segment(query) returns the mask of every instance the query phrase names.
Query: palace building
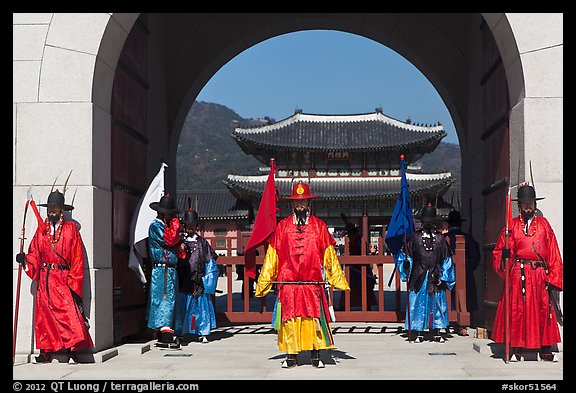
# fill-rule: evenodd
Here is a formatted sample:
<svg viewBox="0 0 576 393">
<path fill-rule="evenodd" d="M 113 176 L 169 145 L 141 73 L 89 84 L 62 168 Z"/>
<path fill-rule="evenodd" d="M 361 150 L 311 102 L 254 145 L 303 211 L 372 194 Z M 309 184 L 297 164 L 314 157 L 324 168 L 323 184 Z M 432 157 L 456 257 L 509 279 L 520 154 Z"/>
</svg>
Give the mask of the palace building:
<svg viewBox="0 0 576 393">
<path fill-rule="evenodd" d="M 251 227 L 262 196 L 268 175 L 270 158 L 274 158 L 278 169 L 275 179 L 280 198 L 278 202 L 279 219 L 290 213 L 290 204 L 281 198 L 289 195 L 294 182 L 300 180 L 308 182 L 314 194 L 320 197 L 313 201 L 312 208 L 317 216 L 324 220 L 338 242 L 339 234 L 345 225 L 342 216 L 362 229 L 366 226 L 370 244 L 376 244 L 378 236 L 382 236 L 391 216 L 400 191 L 400 155 L 409 163 L 415 163 L 424 155 L 433 151 L 447 134 L 441 125 L 423 125 L 400 121 L 384 115 L 378 107 L 375 112 L 365 114 L 331 115 L 307 114 L 298 110 L 291 116 L 276 123 L 236 129 L 231 135 L 246 154 L 252 155 L 265 165 L 259 168 L 261 175 L 247 175 L 231 174 L 223 181 L 229 191 L 178 191 L 177 204 L 183 210 L 195 206 L 203 224 L 201 228 L 204 236 L 213 239 L 213 247 L 222 255 L 236 255 L 241 252 L 250 234 Z M 409 165 L 406 171 L 414 214 L 428 201 L 438 205 L 440 215 L 447 215 L 450 205 L 442 199 L 454 181 L 450 172 L 434 173 L 423 173 L 418 165 Z"/>
<path fill-rule="evenodd" d="M 343 115 L 329 115 L 307 114 L 297 110 L 292 116 L 273 124 L 249 128 L 235 128 L 232 136 L 244 152 L 255 157 L 267 166 L 260 168 L 263 174 L 250 176 L 230 174 L 224 182 L 230 191 L 236 198 L 249 201 L 257 209 L 266 181 L 270 158 L 274 158 L 278 169 L 275 180 L 281 198 L 288 195 L 294 182 L 300 180 L 308 182 L 314 194 L 320 197 L 313 201 L 314 213 L 326 221 L 330 228 L 343 227 L 342 213 L 357 225 L 362 217 L 369 217 L 371 232 L 388 224 L 400 191 L 400 155 L 409 163 L 414 163 L 425 154 L 433 151 L 447 134 L 441 125 L 423 125 L 400 121 L 387 116 L 378 107 L 374 113 Z M 437 204 L 454 181 L 450 172 L 438 173 L 423 173 L 413 170 L 407 169 L 412 205 L 416 211 L 429 201 Z M 279 215 L 286 215 L 290 208 L 286 201 L 279 199 Z"/>
</svg>

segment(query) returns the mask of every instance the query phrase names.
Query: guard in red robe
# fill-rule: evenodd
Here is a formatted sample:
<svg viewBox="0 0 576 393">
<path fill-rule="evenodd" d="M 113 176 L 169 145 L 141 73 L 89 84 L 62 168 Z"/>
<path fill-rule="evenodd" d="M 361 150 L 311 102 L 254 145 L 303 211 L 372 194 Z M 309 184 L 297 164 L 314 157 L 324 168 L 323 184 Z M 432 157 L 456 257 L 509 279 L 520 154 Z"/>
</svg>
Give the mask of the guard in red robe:
<svg viewBox="0 0 576 393">
<path fill-rule="evenodd" d="M 552 346 L 561 341 L 556 312 L 559 306 L 550 295 L 563 290 L 563 262 L 554 232 L 546 218 L 537 214 L 536 201 L 544 198 L 537 198 L 533 186 L 523 185 L 518 190 L 518 203 L 520 215 L 512 220 L 510 227 L 509 246 L 510 254 L 509 301 L 510 306 L 509 315 L 511 357 L 509 361 L 519 361 L 525 350 L 537 350 L 542 360 L 549 361 L 557 361 L 557 356 L 552 353 Z M 498 305 L 492 331 L 492 339 L 496 342 L 505 342 L 505 311 L 504 292 Z M 503 251 L 506 247 L 504 228 L 493 251 L 493 268 L 501 277 L 505 278 Z"/>
<path fill-rule="evenodd" d="M 332 349 L 334 345 L 330 324 L 331 316 L 325 286 L 326 282 L 338 290 L 350 290 L 333 246 L 335 241 L 324 222 L 310 213 L 309 200 L 317 197 L 311 194 L 308 184 L 300 182 L 294 185 L 291 196 L 285 197 L 293 202 L 293 214 L 280 221 L 270 242 L 257 282 L 255 296 L 261 297 L 266 295 L 276 282 L 278 296 L 274 311 L 274 325 L 278 333 L 278 348 L 287 353 L 287 359 L 281 363 L 283 368 L 291 368 L 297 366 L 297 354 L 303 351 L 311 351 L 312 367 L 321 368 L 325 367 L 320 355 L 320 350 Z"/>
<path fill-rule="evenodd" d="M 39 226 L 29 246 L 27 254 L 21 253 L 16 256 L 17 262 L 22 264 L 24 270 L 31 279 L 37 282 L 37 289 L 35 301 L 35 319 L 34 324 L 36 348 L 40 349 L 40 355 L 35 358 L 37 363 L 52 362 L 52 353 L 64 350 L 68 352 L 73 361 L 78 362 L 76 351 L 94 346 L 90 336 L 88 322 L 84 314 L 82 300 L 82 290 L 84 274 L 84 257 L 82 241 L 78 228 L 75 223 L 64 219 L 63 212 L 72 210 L 73 206 L 65 204 L 64 195 L 57 190 L 50 193 L 47 204 L 39 204 L 47 208 L 48 215 L 43 226 Z"/>
</svg>

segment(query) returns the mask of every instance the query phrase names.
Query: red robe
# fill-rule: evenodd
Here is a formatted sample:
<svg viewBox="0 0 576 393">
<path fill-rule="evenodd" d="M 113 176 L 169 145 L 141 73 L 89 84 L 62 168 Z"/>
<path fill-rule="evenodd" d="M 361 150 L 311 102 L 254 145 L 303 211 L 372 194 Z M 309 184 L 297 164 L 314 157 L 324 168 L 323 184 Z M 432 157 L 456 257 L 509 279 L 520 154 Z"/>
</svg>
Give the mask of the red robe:
<svg viewBox="0 0 576 393">
<path fill-rule="evenodd" d="M 270 242 L 270 246 L 277 250 L 279 260 L 277 281 L 313 281 L 318 282 L 323 281 L 322 270 L 326 248 L 336 243 L 328 231 L 324 222 L 311 214 L 307 225 L 303 225 L 301 232 L 293 222 L 293 215 L 285 218 L 278 223 L 275 233 Z M 290 284 L 288 285 L 280 285 L 279 300 L 282 305 L 282 321 L 297 317 L 307 317 L 320 318 L 321 292 L 324 287 L 316 285 L 306 285 Z"/>
<path fill-rule="evenodd" d="M 563 290 L 563 263 L 555 235 L 548 221 L 543 216 L 538 216 L 531 222 L 528 232 L 531 236 L 524 234 L 519 217 L 513 218 L 511 226 L 511 233 L 509 237 L 510 259 L 509 299 L 510 303 L 510 346 L 514 347 L 534 349 L 559 343 L 561 338 L 554 310 L 549 302 L 549 295 L 546 289 L 546 283 L 550 283 L 559 289 Z M 498 305 L 492 331 L 492 339 L 496 342 L 505 342 L 505 324 L 504 289 Z M 524 301 L 522 294 L 521 266 L 517 259 L 522 259 L 541 262 L 534 250 L 533 243 L 535 244 L 536 250 L 546 261 L 549 271 L 547 276 L 544 267 L 533 268 L 525 263 L 526 296 Z M 504 228 L 493 252 L 493 268 L 501 277 L 505 278 L 501 263 L 502 250 L 505 246 L 505 230 Z"/>
<path fill-rule="evenodd" d="M 68 221 L 61 221 L 62 231 L 59 239 L 54 245 L 54 251 L 47 232 L 43 226 L 39 227 L 31 241 L 26 259 L 26 272 L 31 279 L 38 282 L 35 303 L 35 318 L 34 325 L 37 348 L 49 352 L 53 352 L 68 348 L 74 351 L 84 348 L 92 347 L 93 345 L 88 329 L 78 308 L 72 297 L 71 290 L 81 297 L 84 272 L 84 257 L 82 241 L 79 231 L 75 223 Z M 58 266 L 66 266 L 67 261 L 70 270 L 58 268 Z M 54 264 L 55 268 L 48 269 L 47 264 Z M 62 256 L 66 261 L 58 256 L 56 252 Z"/>
</svg>

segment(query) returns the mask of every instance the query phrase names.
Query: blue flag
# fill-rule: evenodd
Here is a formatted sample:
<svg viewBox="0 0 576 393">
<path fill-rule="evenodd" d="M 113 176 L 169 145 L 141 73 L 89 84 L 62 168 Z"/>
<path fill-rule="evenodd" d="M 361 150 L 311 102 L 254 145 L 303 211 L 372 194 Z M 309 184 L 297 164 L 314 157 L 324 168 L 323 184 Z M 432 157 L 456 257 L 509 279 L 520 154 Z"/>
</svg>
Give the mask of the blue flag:
<svg viewBox="0 0 576 393">
<path fill-rule="evenodd" d="M 407 164 L 402 155 L 400 163 L 401 173 L 401 188 L 399 197 L 396 203 L 386 235 L 385 241 L 391 253 L 395 255 L 401 250 L 404 243 L 404 239 L 408 239 L 414 231 L 414 224 L 412 212 L 412 208 L 410 199 L 409 186 L 406 177 L 406 173 L 405 171 Z"/>
</svg>

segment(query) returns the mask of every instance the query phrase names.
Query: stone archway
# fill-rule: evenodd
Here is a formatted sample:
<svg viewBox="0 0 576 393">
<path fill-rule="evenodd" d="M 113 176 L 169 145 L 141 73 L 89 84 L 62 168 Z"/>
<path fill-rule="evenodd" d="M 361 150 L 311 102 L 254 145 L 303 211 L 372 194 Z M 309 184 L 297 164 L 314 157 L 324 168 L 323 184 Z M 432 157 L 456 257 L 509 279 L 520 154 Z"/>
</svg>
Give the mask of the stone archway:
<svg viewBox="0 0 576 393">
<path fill-rule="evenodd" d="M 150 14 L 150 48 L 157 60 L 150 63 L 150 105 L 153 109 L 147 126 L 155 130 L 150 140 L 145 170 L 149 179 L 155 172 L 161 159 L 174 163 L 181 124 L 196 95 L 221 65 L 245 49 L 275 35 L 306 29 L 333 29 L 361 35 L 393 48 L 413 63 L 427 76 L 443 98 L 454 120 L 462 149 L 463 176 L 468 180 L 463 188 L 464 195 L 480 195 L 482 188 L 482 165 L 478 165 L 481 143 L 480 111 L 474 109 L 479 100 L 478 83 L 479 37 L 475 32 L 484 17 L 494 37 L 505 69 L 511 109 L 510 120 L 511 151 L 509 177 L 519 162 L 525 179 L 531 159 L 539 192 L 547 196 L 540 206 L 549 216 L 562 248 L 562 213 L 553 210 L 562 203 L 563 173 L 549 154 L 540 154 L 540 148 L 557 157 L 562 154 L 562 14 L 369 14 Z M 47 193 L 57 173 L 75 169 L 69 185 L 77 189 L 75 219 L 81 223 L 89 268 L 90 318 L 97 351 L 113 344 L 112 315 L 112 213 L 110 174 L 111 92 L 120 52 L 139 14 L 14 14 L 13 169 L 13 216 L 20 217 L 22 208 L 16 201 L 23 200 L 29 185 L 35 184 L 34 195 L 37 201 Z M 33 352 L 32 296 L 22 295 L 17 353 Z M 61 152 L 49 163 L 33 159 L 45 155 L 44 147 L 55 141 Z M 471 206 L 471 213 L 479 230 L 483 222 L 483 202 Z M 19 222 L 14 222 L 13 233 L 19 233 Z M 540 77 L 543 71 L 551 77 L 547 81 Z M 31 282 L 24 280 L 23 288 L 31 288 Z M 541 129 L 552 130 L 553 135 L 541 133 Z M 19 250 L 16 238 L 12 250 Z M 16 265 L 12 279 L 16 286 Z M 463 48 L 476 48 L 468 53 Z"/>
</svg>

